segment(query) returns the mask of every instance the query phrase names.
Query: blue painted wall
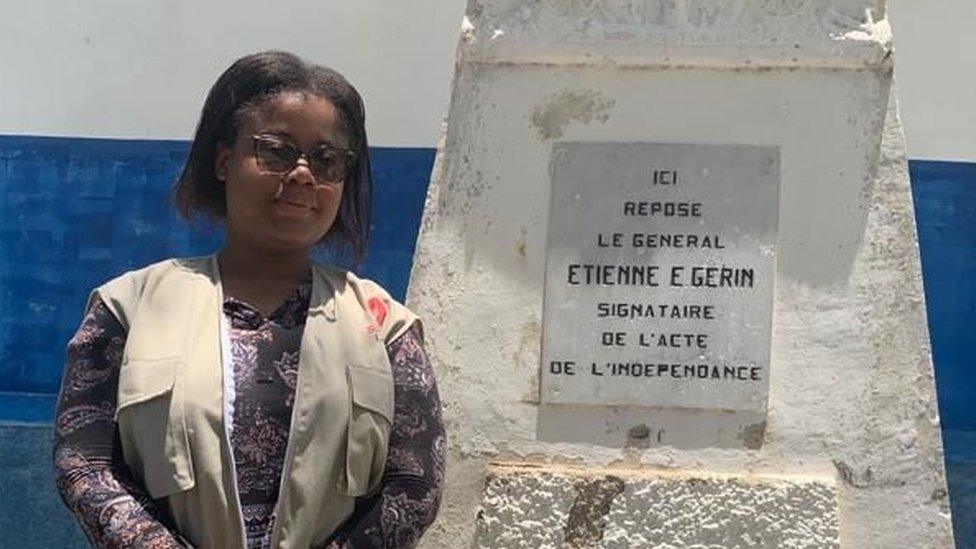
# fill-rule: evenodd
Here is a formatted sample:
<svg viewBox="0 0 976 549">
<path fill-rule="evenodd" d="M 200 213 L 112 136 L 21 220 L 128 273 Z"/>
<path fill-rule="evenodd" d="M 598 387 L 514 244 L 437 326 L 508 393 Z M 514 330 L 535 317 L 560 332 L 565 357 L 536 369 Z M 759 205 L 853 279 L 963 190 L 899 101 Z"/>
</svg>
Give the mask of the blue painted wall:
<svg viewBox="0 0 976 549">
<path fill-rule="evenodd" d="M 83 535 L 56 495 L 51 468 L 52 419 L 63 364 L 65 344 L 78 325 L 89 289 L 123 272 L 167 257 L 208 254 L 219 246 L 222 238 L 220 229 L 203 224 L 191 228 L 177 218 L 168 194 L 190 147 L 187 142 L 0 136 L 0 472 L 0 548 L 87 547 Z M 374 228 L 367 258 L 357 272 L 380 282 L 398 299 L 404 298 L 434 155 L 434 149 L 371 148 L 374 183 Z"/>
<path fill-rule="evenodd" d="M 189 228 L 175 216 L 168 194 L 189 148 L 186 142 L 0 136 L 0 471 L 0 547 L 84 547 L 78 529 L 58 501 L 50 471 L 51 422 L 62 366 L 64 345 L 77 326 L 89 289 L 119 273 L 166 257 L 207 254 L 220 244 L 220 231 L 205 225 Z M 976 405 L 976 363 L 970 350 L 976 339 L 976 163 L 911 162 L 911 170 L 953 512 L 959 547 L 976 547 Z M 375 186 L 373 238 L 361 274 L 376 279 L 400 299 L 404 297 L 434 154 L 433 149 L 373 148 L 371 152 Z"/>
<path fill-rule="evenodd" d="M 972 352 L 976 341 L 976 164 L 951 162 L 915 161 L 910 164 L 933 358 L 936 369 L 936 380 L 955 533 L 958 547 L 976 547 L 976 404 L 976 355 Z"/>
<path fill-rule="evenodd" d="M 0 136 L 0 418 L 22 421 L 52 420 L 53 399 L 59 387 L 64 345 L 77 326 L 90 288 L 123 272 L 167 257 L 208 254 L 220 245 L 221 231 L 205 224 L 190 228 L 176 216 L 170 200 L 170 189 L 180 170 L 189 148 L 188 142 Z M 360 274 L 375 279 L 402 301 L 405 291 L 434 155 L 433 149 L 373 148 L 371 154 L 375 185 L 373 238 Z"/>
</svg>

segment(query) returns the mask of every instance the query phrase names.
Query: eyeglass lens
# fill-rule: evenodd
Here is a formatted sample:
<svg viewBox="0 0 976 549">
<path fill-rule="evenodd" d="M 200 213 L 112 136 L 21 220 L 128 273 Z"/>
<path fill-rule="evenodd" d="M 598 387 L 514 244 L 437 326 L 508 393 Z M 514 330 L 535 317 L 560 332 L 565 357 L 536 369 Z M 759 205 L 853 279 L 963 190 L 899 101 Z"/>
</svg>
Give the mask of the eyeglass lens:
<svg viewBox="0 0 976 549">
<path fill-rule="evenodd" d="M 255 154 L 259 168 L 266 172 L 276 174 L 284 174 L 293 170 L 302 156 L 302 152 L 291 144 L 275 139 L 264 138 L 256 136 L 254 140 L 255 146 Z M 349 159 L 347 151 L 326 145 L 321 145 L 305 154 L 310 170 L 317 182 L 322 183 L 338 183 L 344 180 L 347 174 Z"/>
</svg>

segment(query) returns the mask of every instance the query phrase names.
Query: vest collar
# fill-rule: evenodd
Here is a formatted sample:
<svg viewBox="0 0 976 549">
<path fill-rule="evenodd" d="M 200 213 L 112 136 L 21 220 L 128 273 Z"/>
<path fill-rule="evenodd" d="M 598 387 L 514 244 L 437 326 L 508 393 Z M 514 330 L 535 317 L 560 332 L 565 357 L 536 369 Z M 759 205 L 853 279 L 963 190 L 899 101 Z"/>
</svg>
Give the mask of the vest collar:
<svg viewBox="0 0 976 549">
<path fill-rule="evenodd" d="M 330 280 L 336 276 L 312 261 L 311 265 L 312 273 L 312 288 L 309 305 L 308 315 L 323 315 L 328 321 L 338 321 L 337 295 L 338 291 L 337 287 L 338 281 Z M 214 252 L 206 263 L 208 270 L 207 275 L 215 285 L 221 303 L 223 300 L 222 281 L 219 268 L 218 252 Z"/>
</svg>

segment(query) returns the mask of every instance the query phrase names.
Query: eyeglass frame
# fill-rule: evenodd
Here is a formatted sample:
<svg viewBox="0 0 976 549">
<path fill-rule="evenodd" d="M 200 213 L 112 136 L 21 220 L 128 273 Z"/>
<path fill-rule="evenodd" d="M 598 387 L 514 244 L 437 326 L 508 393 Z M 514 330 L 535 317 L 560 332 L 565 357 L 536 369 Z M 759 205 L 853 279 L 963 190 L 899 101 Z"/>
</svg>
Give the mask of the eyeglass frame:
<svg viewBox="0 0 976 549">
<path fill-rule="evenodd" d="M 327 143 L 317 146 L 321 148 L 326 148 L 344 153 L 347 160 L 346 169 L 342 178 L 335 181 L 320 181 L 313 169 L 307 152 L 292 143 L 273 134 L 253 134 L 252 139 L 252 153 L 259 168 L 263 173 L 282 177 L 293 171 L 299 165 L 299 161 L 303 159 L 310 172 L 317 187 L 337 187 L 344 183 L 349 174 L 349 165 L 357 159 L 356 151 Z M 258 154 L 258 142 L 273 140 L 291 148 L 299 153 L 291 167 L 281 172 L 268 170 L 263 166 Z"/>
</svg>

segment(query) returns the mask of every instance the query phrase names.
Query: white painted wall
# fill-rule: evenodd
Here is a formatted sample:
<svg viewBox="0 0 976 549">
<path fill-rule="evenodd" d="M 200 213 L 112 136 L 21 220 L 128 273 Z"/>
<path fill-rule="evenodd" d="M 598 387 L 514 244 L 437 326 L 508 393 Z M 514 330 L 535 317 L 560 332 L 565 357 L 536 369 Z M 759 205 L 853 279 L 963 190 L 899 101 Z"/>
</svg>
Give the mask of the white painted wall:
<svg viewBox="0 0 976 549">
<path fill-rule="evenodd" d="M 203 3 L 186 0 L 138 2 L 91 0 L 64 3 L 54 0 L 8 3 L 0 20 L 0 134 L 16 134 L 181 139 L 190 137 L 207 89 L 226 66 L 241 54 L 269 48 L 286 48 L 344 72 L 366 97 L 371 140 L 376 145 L 431 146 L 437 141 L 449 91 L 457 33 L 465 5 L 465 0 L 417 0 L 410 2 L 297 0 L 284 9 L 270 2 L 217 0 Z M 976 45 L 976 4 L 970 0 L 890 0 L 890 17 L 894 26 L 900 102 L 911 158 L 976 160 L 976 73 L 966 69 Z"/>
<path fill-rule="evenodd" d="M 251 0 L 194 2 L 189 0 L 131 2 L 119 0 L 85 0 L 77 2 L 40 0 L 5 4 L 0 23 L 0 134 L 17 134 L 145 138 L 189 138 L 193 133 L 206 92 L 222 71 L 241 55 L 266 49 L 285 49 L 339 70 L 351 80 L 366 98 L 368 130 L 373 145 L 433 146 L 439 135 L 448 95 L 457 34 L 464 7 L 463 0 L 414 0 L 409 2 L 305 0 L 283 3 Z"/>
<path fill-rule="evenodd" d="M 976 50 L 976 3 L 971 0 L 889 0 L 889 14 L 895 35 L 896 80 L 910 158 L 976 161 L 976 71 L 972 71 L 973 55 Z"/>
</svg>

